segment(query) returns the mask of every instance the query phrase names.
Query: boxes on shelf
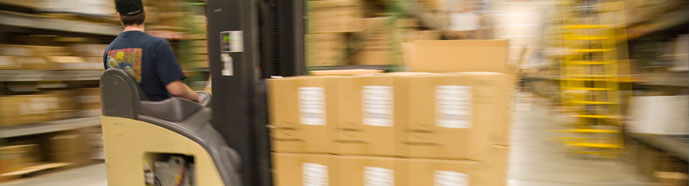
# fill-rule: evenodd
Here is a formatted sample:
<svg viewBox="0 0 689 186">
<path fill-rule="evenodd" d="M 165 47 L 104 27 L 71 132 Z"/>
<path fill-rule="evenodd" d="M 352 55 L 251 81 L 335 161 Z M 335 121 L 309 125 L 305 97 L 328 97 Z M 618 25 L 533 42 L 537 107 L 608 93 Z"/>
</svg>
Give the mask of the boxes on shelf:
<svg viewBox="0 0 689 186">
<path fill-rule="evenodd" d="M 59 69 L 59 64 L 50 62 L 43 57 L 30 57 L 16 56 L 18 57 L 14 57 L 16 63 L 17 63 L 21 64 L 22 68 L 22 69 L 33 70 L 55 70 Z"/>
<path fill-rule="evenodd" d="M 77 99 L 80 105 L 80 112 L 79 114 L 81 117 L 100 116 L 101 112 L 101 108 L 100 89 L 98 88 L 82 88 L 77 90 L 78 92 L 78 97 Z"/>
<path fill-rule="evenodd" d="M 497 72 L 511 74 L 515 74 L 515 69 L 507 63 L 508 47 L 508 42 L 505 40 L 421 40 L 409 43 L 405 43 L 404 49 L 405 61 L 409 70 L 417 72 L 478 72 L 482 71 L 491 72 Z"/>
<path fill-rule="evenodd" d="M 32 166 L 38 164 L 40 161 L 39 145 L 35 144 L 29 144 L 25 145 L 18 145 L 0 146 L 0 173 L 4 173 L 19 170 L 23 168 Z"/>
<path fill-rule="evenodd" d="M 268 96 L 272 145 L 272 151 L 277 152 L 320 153 L 327 153 L 332 142 L 329 138 L 333 136 L 335 116 L 336 116 L 335 104 L 325 104 L 335 102 L 336 94 L 333 87 L 336 82 L 336 78 L 326 77 L 308 77 L 303 77 L 281 78 L 268 80 Z"/>
<path fill-rule="evenodd" d="M 389 64 L 391 52 L 392 38 L 392 32 L 389 28 L 388 22 L 390 18 L 386 17 L 378 17 L 374 18 L 365 18 L 364 23 L 366 31 L 362 33 L 365 39 L 361 42 L 359 51 L 357 52 L 354 64 L 359 65 L 385 65 Z"/>
<path fill-rule="evenodd" d="M 53 162 L 59 162 L 72 163 L 72 166 L 79 166 L 88 164 L 92 161 L 91 157 L 93 152 L 93 148 L 88 140 L 87 136 L 82 133 L 81 130 L 73 130 L 59 133 L 54 136 L 50 137 L 49 142 L 49 151 L 48 153 L 49 157 L 48 159 Z"/>
<path fill-rule="evenodd" d="M 71 90 L 58 90 L 52 91 L 47 92 L 48 96 L 54 100 L 54 110 L 52 111 L 52 115 L 51 120 L 58 120 L 72 118 L 77 117 L 78 113 L 79 105 L 77 101 L 77 96 L 75 92 Z"/>
<path fill-rule="evenodd" d="M 307 42 L 306 49 L 307 61 L 306 59 L 307 66 L 331 66 L 342 65 L 346 58 L 346 35 L 341 33 L 323 33 L 321 34 L 307 34 L 306 36 Z"/>
<path fill-rule="evenodd" d="M 362 30 L 361 19 L 364 15 L 362 1 L 360 0 L 329 0 L 327 1 L 307 1 L 307 19 L 308 25 L 307 33 L 320 33 L 343 32 L 357 32 Z"/>
<path fill-rule="evenodd" d="M 50 63 L 57 69 L 62 70 L 98 70 L 103 69 L 102 57 L 95 57 L 101 59 L 98 61 L 88 61 L 84 58 L 76 56 L 48 56 L 44 58 Z"/>
<path fill-rule="evenodd" d="M 56 99 L 45 94 L 39 94 L 35 95 L 26 95 L 4 96 L 0 97 L 0 125 L 6 126 L 24 124 L 37 123 L 49 120 L 53 117 L 53 112 L 56 106 Z"/>
<path fill-rule="evenodd" d="M 337 173 L 337 158 L 331 155 L 302 154 L 282 153 L 272 153 L 273 167 L 273 175 L 275 186 L 285 186 L 308 185 L 331 185 L 335 186 L 340 185 L 336 182 L 338 178 Z"/>
<path fill-rule="evenodd" d="M 398 129 L 403 131 L 404 138 L 398 138 L 399 155 L 403 157 L 422 158 L 439 158 L 477 160 L 488 155 L 491 145 L 508 145 L 509 137 L 510 101 L 513 81 L 510 75 L 492 72 L 468 72 L 464 73 L 456 73 L 402 76 L 398 78 L 395 89 L 403 89 L 406 95 L 396 96 L 395 119 Z"/>
<path fill-rule="evenodd" d="M 105 51 L 108 45 L 106 44 L 74 44 L 71 46 L 72 54 L 77 55 L 83 57 L 100 57 L 102 58 Z"/>
<path fill-rule="evenodd" d="M 16 70 L 21 69 L 21 64 L 15 62 L 14 57 L 12 56 L 0 56 L 0 70 Z"/>
<path fill-rule="evenodd" d="M 105 0 L 76 0 L 78 1 L 70 0 L 48 0 L 44 1 L 40 1 L 42 7 L 47 8 L 43 11 L 54 12 L 65 12 L 83 14 L 89 15 L 104 16 L 110 16 L 115 14 L 115 5 L 113 1 Z"/>
<path fill-rule="evenodd" d="M 104 160 L 104 154 L 103 139 L 102 128 L 99 126 L 94 126 L 96 127 L 91 127 L 80 129 L 86 143 L 87 147 L 91 149 L 92 152 L 90 154 L 90 159 L 99 160 Z"/>
<path fill-rule="evenodd" d="M 11 56 L 21 56 L 25 57 L 40 56 L 55 56 L 70 55 L 69 51 L 65 47 L 53 46 L 28 45 L 20 45 L 4 44 L 0 44 L 0 55 Z"/>
<path fill-rule="evenodd" d="M 395 127 L 397 123 L 394 119 L 394 108 L 405 105 L 398 105 L 393 98 L 397 97 L 396 92 L 404 90 L 394 88 L 395 78 L 392 76 L 352 76 L 350 77 L 337 77 L 336 95 L 335 102 L 327 102 L 326 105 L 336 107 L 336 117 L 335 121 L 336 129 L 335 134 L 332 138 L 335 145 L 332 144 L 331 153 L 337 154 L 360 155 L 394 156 L 397 154 L 395 146 L 395 140 L 398 136 L 398 132 Z"/>
</svg>

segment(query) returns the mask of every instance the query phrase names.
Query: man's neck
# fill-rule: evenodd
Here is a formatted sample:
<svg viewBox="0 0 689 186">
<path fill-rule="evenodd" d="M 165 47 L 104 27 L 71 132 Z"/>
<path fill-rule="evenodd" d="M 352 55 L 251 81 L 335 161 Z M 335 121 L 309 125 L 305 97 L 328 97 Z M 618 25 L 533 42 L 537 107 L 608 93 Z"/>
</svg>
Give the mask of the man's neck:
<svg viewBox="0 0 689 186">
<path fill-rule="evenodd" d="M 143 24 L 141 25 L 129 25 L 125 26 L 123 32 L 132 31 L 139 31 L 144 32 L 144 28 Z"/>
</svg>

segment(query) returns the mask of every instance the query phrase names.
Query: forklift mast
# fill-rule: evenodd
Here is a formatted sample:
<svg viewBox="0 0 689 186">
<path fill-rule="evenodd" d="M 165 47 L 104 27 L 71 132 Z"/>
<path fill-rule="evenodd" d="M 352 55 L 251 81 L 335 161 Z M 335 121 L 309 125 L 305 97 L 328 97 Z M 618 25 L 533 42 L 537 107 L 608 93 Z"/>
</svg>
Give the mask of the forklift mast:
<svg viewBox="0 0 689 186">
<path fill-rule="evenodd" d="M 272 186 L 271 158 L 267 108 L 265 79 L 274 76 L 293 76 L 305 74 L 304 55 L 304 14 L 305 0 L 208 0 L 205 9 L 208 25 L 207 31 L 209 63 L 212 81 L 212 92 L 214 96 L 212 103 L 212 119 L 213 127 L 221 133 L 228 145 L 239 153 L 241 158 L 241 173 L 243 184 L 247 186 Z"/>
</svg>

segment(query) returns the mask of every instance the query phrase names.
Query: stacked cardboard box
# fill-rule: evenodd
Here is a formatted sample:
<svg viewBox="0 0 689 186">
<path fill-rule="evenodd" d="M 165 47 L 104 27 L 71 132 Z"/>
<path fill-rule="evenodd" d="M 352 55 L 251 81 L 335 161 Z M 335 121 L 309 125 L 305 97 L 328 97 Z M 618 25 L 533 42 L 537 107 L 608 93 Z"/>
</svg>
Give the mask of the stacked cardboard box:
<svg viewBox="0 0 689 186">
<path fill-rule="evenodd" d="M 513 74 L 508 73 L 506 53 L 507 45 L 494 46 L 493 41 L 486 41 L 484 52 L 469 53 L 464 59 L 480 59 L 483 66 L 475 67 L 480 62 L 466 61 L 459 57 L 449 73 L 430 73 L 418 72 L 382 74 L 359 76 L 334 76 L 294 77 L 268 80 L 272 147 L 275 164 L 275 176 L 277 185 L 369 185 L 373 184 L 392 185 L 429 185 L 443 183 L 466 185 L 500 186 L 506 184 L 509 129 L 510 100 L 514 79 Z M 420 45 L 414 47 L 414 54 L 421 59 L 446 59 L 441 56 L 426 56 L 428 47 L 448 51 L 468 44 L 482 46 L 478 43 L 452 43 L 443 47 Z M 434 69 L 417 62 L 415 67 L 423 69 Z M 500 57 L 486 57 L 495 53 L 504 54 Z M 440 55 L 452 56 L 457 54 L 430 53 Z M 437 65 L 437 60 L 424 64 Z"/>
<path fill-rule="evenodd" d="M 345 34 L 341 33 L 320 33 L 318 34 L 307 34 L 306 37 L 308 44 L 306 47 L 307 62 L 307 66 L 329 66 L 342 65 L 346 58 L 345 54 L 346 44 L 346 38 Z"/>
<path fill-rule="evenodd" d="M 362 5 L 363 1 L 359 0 L 319 0 L 315 1 L 307 1 L 308 11 L 308 33 L 329 33 L 352 32 L 362 31 L 361 18 L 363 18 L 363 9 Z"/>
<path fill-rule="evenodd" d="M 101 114 L 101 106 L 100 89 L 98 88 L 82 88 L 77 90 L 78 92 L 78 97 L 77 99 L 80 105 L 80 112 L 79 114 L 81 117 L 98 116 Z"/>
<path fill-rule="evenodd" d="M 348 57 L 347 49 L 347 33 L 354 32 L 358 32 L 363 30 L 362 20 L 364 15 L 363 10 L 363 1 L 359 0 L 331 0 L 323 1 L 320 0 L 316 1 L 307 1 L 307 19 L 306 52 L 307 58 L 306 60 L 307 66 L 333 66 L 345 64 Z"/>
<path fill-rule="evenodd" d="M 383 17 L 378 17 L 376 18 L 368 18 L 364 19 L 364 23 L 366 30 L 364 37 L 366 38 L 361 47 L 356 57 L 355 64 L 360 65 L 384 65 L 389 64 L 391 51 L 393 30 L 388 28 L 393 27 L 396 25 L 388 24 L 387 23 L 391 18 Z"/>
<path fill-rule="evenodd" d="M 40 156 L 39 149 L 38 145 L 34 144 L 29 144 L 25 145 L 20 145 L 0 146 L 0 173 L 4 173 L 19 170 L 23 168 L 32 166 L 40 162 Z"/>
<path fill-rule="evenodd" d="M 292 175 L 305 171 L 320 172 L 331 175 L 330 185 L 363 185 L 363 182 L 355 184 L 358 175 L 364 175 L 369 173 L 352 174 L 352 171 L 378 170 L 384 172 L 371 174 L 392 174 L 384 177 L 394 178 L 398 184 L 427 185 L 435 179 L 464 179 L 472 185 L 503 185 L 505 181 L 508 133 L 510 85 L 511 79 L 509 75 L 492 72 L 390 75 L 339 77 L 302 77 L 271 80 L 269 86 L 271 107 L 273 149 L 276 163 L 278 185 L 297 185 L 301 182 L 320 180 L 327 176 L 303 172 L 300 176 Z M 424 175 L 429 178 L 417 177 L 407 180 L 405 174 Z M 390 167 L 377 167 L 378 164 L 386 164 Z M 347 167 L 363 164 L 358 168 Z M 407 169 L 396 166 L 413 167 Z M 434 178 L 444 176 L 453 178 Z M 384 180 L 372 182 L 390 182 Z"/>
</svg>

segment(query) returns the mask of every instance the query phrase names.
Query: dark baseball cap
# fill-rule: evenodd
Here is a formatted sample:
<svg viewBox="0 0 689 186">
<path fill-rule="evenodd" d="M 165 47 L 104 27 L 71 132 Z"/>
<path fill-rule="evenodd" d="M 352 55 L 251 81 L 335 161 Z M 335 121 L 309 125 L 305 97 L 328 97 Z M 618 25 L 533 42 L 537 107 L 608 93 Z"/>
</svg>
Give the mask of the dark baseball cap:
<svg viewBox="0 0 689 186">
<path fill-rule="evenodd" d="M 143 12 L 143 5 L 142 0 L 115 0 L 116 8 L 117 11 L 122 15 L 129 15 L 129 16 L 138 14 Z"/>
</svg>

